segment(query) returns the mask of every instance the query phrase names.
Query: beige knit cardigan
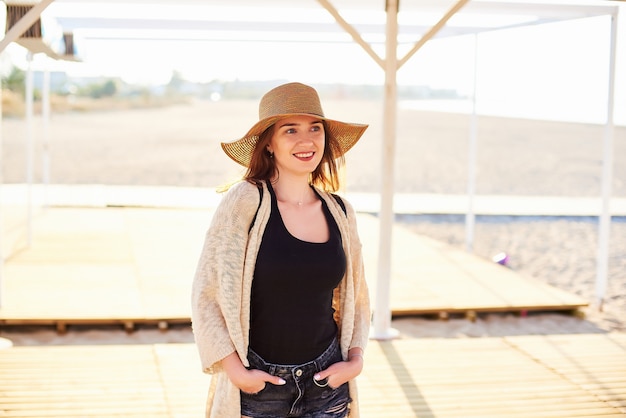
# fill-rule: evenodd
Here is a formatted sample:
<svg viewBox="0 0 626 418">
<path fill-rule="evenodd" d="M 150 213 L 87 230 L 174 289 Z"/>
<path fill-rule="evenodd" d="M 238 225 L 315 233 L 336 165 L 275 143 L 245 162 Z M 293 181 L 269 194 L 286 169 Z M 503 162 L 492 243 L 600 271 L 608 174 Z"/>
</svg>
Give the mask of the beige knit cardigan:
<svg viewBox="0 0 626 418">
<path fill-rule="evenodd" d="M 192 320 L 194 336 L 199 352 L 203 371 L 212 375 L 207 402 L 206 417 L 240 418 L 240 390 L 230 382 L 220 363 L 223 358 L 236 351 L 245 367 L 249 365 L 247 360 L 251 288 L 256 260 L 262 238 L 271 210 L 271 197 L 266 185 L 263 185 L 263 198 L 259 204 L 259 189 L 248 182 L 239 182 L 226 193 L 215 212 L 207 233 L 192 287 Z M 358 236 L 354 208 L 344 199 L 346 214 L 331 194 L 317 190 L 327 205 L 339 228 L 347 261 L 346 273 L 334 294 L 333 301 L 342 355 L 346 359 L 349 348 L 358 347 L 365 349 L 367 343 L 370 323 L 369 295 L 365 280 L 360 240 Z M 350 410 L 350 418 L 359 417 L 356 384 L 354 380 L 349 382 L 350 394 L 353 400 Z"/>
</svg>

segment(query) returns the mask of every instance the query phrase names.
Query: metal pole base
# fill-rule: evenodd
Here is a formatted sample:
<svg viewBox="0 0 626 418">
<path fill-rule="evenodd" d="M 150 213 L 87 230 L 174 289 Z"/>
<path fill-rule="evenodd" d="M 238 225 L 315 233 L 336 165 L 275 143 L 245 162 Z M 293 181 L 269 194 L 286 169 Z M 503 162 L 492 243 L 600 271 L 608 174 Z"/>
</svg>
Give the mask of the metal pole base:
<svg viewBox="0 0 626 418">
<path fill-rule="evenodd" d="M 400 334 L 398 330 L 394 328 L 389 328 L 385 330 L 381 331 L 376 331 L 373 327 L 370 332 L 369 338 L 372 340 L 383 340 L 381 341 L 396 339 L 400 337 Z"/>
<path fill-rule="evenodd" d="M 5 349 L 11 348 L 13 345 L 12 341 L 8 340 L 9 339 L 1 338 L 0 336 L 0 350 Z"/>
</svg>

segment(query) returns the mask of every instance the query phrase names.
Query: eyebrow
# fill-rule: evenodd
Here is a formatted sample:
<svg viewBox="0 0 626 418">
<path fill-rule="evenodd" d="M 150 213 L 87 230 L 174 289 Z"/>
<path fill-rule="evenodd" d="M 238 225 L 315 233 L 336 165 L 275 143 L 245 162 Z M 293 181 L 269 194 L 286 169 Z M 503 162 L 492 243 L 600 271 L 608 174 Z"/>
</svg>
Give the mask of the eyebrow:
<svg viewBox="0 0 626 418">
<path fill-rule="evenodd" d="M 298 123 L 285 123 L 281 125 L 280 124 L 279 128 L 295 126 L 298 126 L 302 124 Z M 317 123 L 322 123 L 322 122 L 321 118 L 320 120 L 315 120 L 310 123 L 310 125 L 319 124 Z"/>
</svg>

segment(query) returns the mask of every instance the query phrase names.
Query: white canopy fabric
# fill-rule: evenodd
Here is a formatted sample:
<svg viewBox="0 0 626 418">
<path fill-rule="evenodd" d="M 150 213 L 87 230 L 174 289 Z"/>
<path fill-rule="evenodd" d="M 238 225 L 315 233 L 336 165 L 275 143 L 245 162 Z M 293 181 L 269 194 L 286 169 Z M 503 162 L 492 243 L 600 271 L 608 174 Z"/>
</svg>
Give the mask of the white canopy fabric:
<svg viewBox="0 0 626 418">
<path fill-rule="evenodd" d="M 393 174 L 396 130 L 396 73 L 428 40 L 437 37 L 455 36 L 501 29 L 598 16 L 611 16 L 611 57 L 608 63 L 609 78 L 606 128 L 604 138 L 604 160 L 602 186 L 603 209 L 600 215 L 597 281 L 597 293 L 600 303 L 606 290 L 610 217 L 609 206 L 611 191 L 613 140 L 613 116 L 617 19 L 619 10 L 618 2 L 610 0 L 599 1 L 555 0 L 540 1 L 530 0 L 402 0 L 317 0 L 265 0 L 262 7 L 299 11 L 323 8 L 332 16 L 332 20 L 312 21 L 308 13 L 293 13 L 293 19 L 288 20 L 260 16 L 253 21 L 234 18 L 215 18 L 193 14 L 184 18 L 155 16 L 154 6 L 175 6 L 179 8 L 208 7 L 220 8 L 226 6 L 222 0 L 108 0 L 107 5 L 142 7 L 145 12 L 141 17 L 125 18 L 123 13 L 93 17 L 79 12 L 90 4 L 103 3 L 96 0 L 55 0 L 56 18 L 65 30 L 92 29 L 91 36 L 101 39 L 119 39 L 119 29 L 145 30 L 158 29 L 175 33 L 197 28 L 208 39 L 216 33 L 230 33 L 234 37 L 244 29 L 262 35 L 266 41 L 296 33 L 304 40 L 316 41 L 322 33 L 326 42 L 345 42 L 345 32 L 381 67 L 385 74 L 384 123 L 384 136 L 382 144 L 382 174 L 380 221 L 380 236 L 373 338 L 384 339 L 393 337 L 389 299 L 390 293 L 394 182 Z M 0 41 L 0 53 L 27 29 L 54 0 L 33 1 L 33 8 Z M 470 178 L 468 186 L 468 235 L 472 232 L 473 156 L 470 152 Z M 257 0 L 232 0 L 227 7 L 260 7 Z M 404 56 L 398 58 L 398 44 L 411 41 L 412 46 Z M 385 57 L 379 56 L 371 46 L 376 42 L 385 42 Z M 356 12 L 368 14 L 367 21 L 359 18 Z M 475 141 L 475 132 L 470 132 L 470 142 Z"/>
<path fill-rule="evenodd" d="M 55 0 L 54 5 L 50 10 L 65 30 L 74 30 L 78 28 L 108 29 L 112 31 L 127 28 L 142 30 L 155 29 L 189 30 L 198 29 L 209 31 L 214 30 L 236 32 L 243 30 L 264 31 L 287 33 L 307 32 L 316 35 L 323 33 L 341 34 L 343 29 L 328 19 L 317 21 L 307 14 L 297 12 L 319 9 L 320 5 L 338 11 L 344 16 L 354 16 L 353 26 L 364 36 L 375 33 L 385 35 L 386 31 L 385 11 L 392 1 L 374 0 L 301 0 L 297 2 L 286 0 L 268 0 L 263 2 L 263 8 L 278 10 L 293 10 L 289 21 L 282 20 L 283 14 L 275 17 L 269 15 L 257 16 L 254 21 L 230 15 L 225 21 L 223 14 L 193 14 L 194 7 L 215 8 L 259 8 L 259 3 L 255 1 L 236 0 L 227 3 L 216 0 L 183 0 L 179 1 L 157 0 L 110 0 L 106 2 L 95 0 Z M 454 12 L 455 18 L 439 31 L 437 36 L 452 36 L 523 26 L 610 14 L 610 9 L 616 7 L 611 1 L 543 0 L 473 0 Z M 431 29 L 436 22 L 458 2 L 453 0 L 403 0 L 399 5 L 399 34 L 410 34 L 420 37 Z M 167 6 L 190 10 L 190 15 L 182 17 L 178 14 L 165 17 L 155 11 L 159 7 Z M 89 12 L 90 4 L 100 8 L 105 3 L 116 12 L 95 17 Z M 126 12 L 124 8 L 129 6 L 141 7 L 145 13 L 140 17 Z M 34 2 L 39 10 L 50 4 L 51 0 Z M 10 4 L 14 1 L 4 1 Z"/>
</svg>

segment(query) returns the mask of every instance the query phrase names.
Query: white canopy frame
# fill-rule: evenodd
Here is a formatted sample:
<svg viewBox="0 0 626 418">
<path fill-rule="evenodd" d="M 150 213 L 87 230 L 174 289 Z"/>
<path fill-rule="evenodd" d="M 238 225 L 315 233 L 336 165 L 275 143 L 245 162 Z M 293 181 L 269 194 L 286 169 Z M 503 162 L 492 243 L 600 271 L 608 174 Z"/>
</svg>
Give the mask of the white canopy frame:
<svg viewBox="0 0 626 418">
<path fill-rule="evenodd" d="M 391 327 L 390 293 L 393 210 L 394 182 L 393 167 L 394 163 L 397 107 L 397 92 L 396 73 L 428 40 L 444 29 L 448 20 L 463 8 L 470 0 L 458 0 L 435 25 L 429 29 L 403 58 L 397 59 L 399 0 L 386 0 L 386 46 L 385 59 L 381 59 L 353 26 L 349 25 L 328 0 L 317 0 L 335 19 L 342 29 L 346 31 L 385 72 L 384 99 L 384 116 L 382 154 L 382 174 L 380 220 L 379 263 L 374 312 L 374 326 L 372 337 L 378 339 L 393 338 L 396 334 Z M 480 4 L 479 11 L 495 10 L 505 13 L 532 13 L 536 11 L 547 12 L 547 18 L 531 23 L 526 22 L 508 27 L 542 23 L 559 19 L 560 14 L 565 19 L 588 16 L 611 15 L 611 53 L 609 65 L 609 96 L 603 146 L 604 161 L 602 175 L 602 208 L 599 225 L 598 263 L 596 293 L 600 307 L 604 298 L 608 276 L 608 248 L 611 217 L 610 204 L 612 173 L 614 96 L 618 6 L 608 0 L 600 4 L 555 3 L 550 1 L 542 2 L 483 2 L 475 0 L 472 4 Z M 0 42 L 0 53 L 34 23 L 40 15 L 54 0 L 41 0 L 16 24 L 8 31 Z M 467 241 L 470 245 L 473 238 L 473 205 L 476 138 L 475 109 L 470 131 L 469 179 L 468 184 Z M 449 34 L 476 33 L 477 28 L 453 31 Z M 2 268 L 3 257 L 0 257 L 0 300 L 1 304 Z"/>
<path fill-rule="evenodd" d="M 382 161 L 382 173 L 378 265 L 372 335 L 373 339 L 392 339 L 398 334 L 391 326 L 390 290 L 392 267 L 392 233 L 394 218 L 393 201 L 394 191 L 394 168 L 397 107 L 397 72 L 422 46 L 442 29 L 448 20 L 467 4 L 469 0 L 458 0 L 444 15 L 414 46 L 402 59 L 397 60 L 398 12 L 398 0 L 386 0 L 386 56 L 383 62 L 360 36 L 332 7 L 326 0 L 317 0 L 334 16 L 337 21 L 353 38 L 385 71 L 384 105 Z M 610 206 L 613 150 L 615 74 L 618 8 L 608 11 L 611 17 L 611 45 L 609 63 L 609 75 L 607 117 L 603 145 L 602 207 L 599 219 L 599 230 L 597 264 L 596 297 L 598 305 L 601 309 L 606 293 L 608 278 L 609 241 L 611 219 Z M 468 177 L 468 209 L 466 215 L 466 249 L 472 251 L 474 238 L 475 212 L 474 206 L 477 148 L 477 127 L 476 94 L 478 37 L 475 33 L 474 93 L 472 99 L 472 111 L 469 134 Z"/>
<path fill-rule="evenodd" d="M 599 310 L 603 309 L 608 283 L 609 252 L 611 217 L 611 185 L 613 177 L 613 161 L 614 139 L 615 85 L 617 45 L 618 11 L 616 7 L 608 13 L 611 19 L 610 28 L 607 97 L 606 119 L 602 145 L 601 204 L 599 216 L 597 258 L 595 291 L 596 303 Z M 466 235 L 465 239 L 466 251 L 472 252 L 473 248 L 475 225 L 475 209 L 474 205 L 476 172 L 477 148 L 477 134 L 478 124 L 477 120 L 476 99 L 477 89 L 476 84 L 478 51 L 478 34 L 475 34 L 475 52 L 474 87 L 472 101 L 472 112 L 470 122 L 468 161 L 468 184 L 467 188 L 468 204 L 465 229 Z"/>
<path fill-rule="evenodd" d="M 605 125 L 603 144 L 602 187 L 601 191 L 602 207 L 599 219 L 599 228 L 597 262 L 596 283 L 596 303 L 601 311 L 603 308 L 608 282 L 609 251 L 611 216 L 611 195 L 613 172 L 614 126 L 615 83 L 617 42 L 618 14 L 616 10 L 611 16 L 610 49 L 608 82 L 607 119 Z"/>
<path fill-rule="evenodd" d="M 33 103 L 33 85 L 32 62 L 32 53 L 28 52 L 28 67 L 26 79 L 26 90 L 25 94 L 26 100 L 27 136 L 27 163 L 26 175 L 28 184 L 27 205 L 27 245 L 30 245 L 32 238 L 32 211 L 33 213 L 32 199 L 33 157 L 34 149 L 32 127 Z M 39 19 L 41 14 L 54 0 L 42 0 L 36 4 L 16 23 L 8 30 L 0 41 L 0 54 L 4 51 L 9 44 L 19 39 L 21 35 L 25 32 Z M 4 250 L 2 242 L 2 233 L 4 218 L 0 207 L 0 307 L 2 307 L 4 292 Z M 0 88 L 0 167 L 2 167 L 2 111 L 1 113 L 2 92 Z M 1 197 L 1 192 L 4 181 L 0 172 L 0 203 L 2 202 Z"/>
</svg>

